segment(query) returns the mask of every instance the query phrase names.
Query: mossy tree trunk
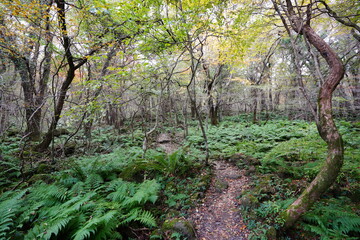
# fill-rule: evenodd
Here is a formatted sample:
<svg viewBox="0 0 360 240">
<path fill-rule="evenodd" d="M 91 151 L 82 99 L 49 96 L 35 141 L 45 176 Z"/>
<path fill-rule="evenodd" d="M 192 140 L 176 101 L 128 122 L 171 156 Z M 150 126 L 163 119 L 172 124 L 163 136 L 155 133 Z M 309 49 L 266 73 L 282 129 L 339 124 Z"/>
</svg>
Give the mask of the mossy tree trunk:
<svg viewBox="0 0 360 240">
<path fill-rule="evenodd" d="M 286 7 L 283 5 L 287 17 L 293 30 L 299 34 L 305 36 L 311 45 L 316 48 L 326 61 L 329 67 L 329 74 L 324 82 L 321 86 L 318 97 L 318 121 L 317 125 L 318 131 L 322 139 L 327 143 L 328 149 L 328 153 L 326 161 L 324 165 L 318 174 L 308 187 L 304 190 L 297 200 L 288 207 L 282 214 L 284 221 L 284 228 L 289 228 L 317 201 L 324 192 L 326 192 L 336 179 L 343 164 L 344 148 L 341 136 L 334 122 L 332 112 L 332 95 L 337 86 L 340 82 L 344 75 L 344 68 L 340 59 L 334 51 L 313 29 L 310 25 L 312 4 L 307 5 L 306 20 L 299 16 L 304 16 L 303 13 L 296 14 L 292 4 L 290 0 L 286 0 Z M 273 0 L 275 8 L 277 7 L 277 2 Z"/>
</svg>

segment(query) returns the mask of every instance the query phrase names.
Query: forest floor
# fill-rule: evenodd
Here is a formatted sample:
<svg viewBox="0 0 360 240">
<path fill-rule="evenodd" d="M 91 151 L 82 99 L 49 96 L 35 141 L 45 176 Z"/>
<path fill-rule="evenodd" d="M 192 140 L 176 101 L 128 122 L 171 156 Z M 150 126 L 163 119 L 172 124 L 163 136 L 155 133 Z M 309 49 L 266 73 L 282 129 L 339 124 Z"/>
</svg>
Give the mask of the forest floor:
<svg viewBox="0 0 360 240">
<path fill-rule="evenodd" d="M 201 240 L 216 240 L 220 239 L 227 240 L 246 240 L 249 233 L 249 231 L 244 223 L 238 207 L 239 201 L 237 198 L 240 194 L 242 190 L 248 188 L 249 179 L 245 176 L 244 171 L 246 170 L 240 170 L 231 163 L 223 161 L 216 161 L 214 168 L 214 175 L 212 179 L 211 184 L 205 195 L 203 203 L 192 210 L 188 218 L 190 221 L 194 222 L 197 234 L 197 238 Z"/>
<path fill-rule="evenodd" d="M 175 141 L 181 141 L 183 140 L 181 134 L 182 133 L 176 135 L 174 140 L 169 134 L 165 133 L 162 133 L 158 135 L 156 140 L 157 144 L 157 147 L 159 147 L 164 150 L 166 154 L 170 154 L 178 149 L 181 146 Z"/>
<path fill-rule="evenodd" d="M 197 235 L 197 239 L 202 240 L 217 240 L 221 239 L 226 240 L 246 240 L 249 233 L 249 231 L 243 221 L 239 209 L 239 201 L 237 198 L 240 194 L 242 190 L 248 187 L 249 180 L 244 173 L 245 170 L 241 170 L 233 164 L 225 161 L 216 161 L 214 164 L 214 175 L 211 181 L 210 187 L 207 190 L 202 204 L 191 210 L 188 219 L 194 223 Z M 173 142 L 170 136 L 166 134 L 160 134 L 157 139 L 158 146 L 163 149 L 169 154 L 177 149 L 179 145 Z"/>
<path fill-rule="evenodd" d="M 244 174 L 245 170 L 241 170 L 232 163 L 221 161 L 216 161 L 214 164 L 214 174 L 210 186 L 206 192 L 203 202 L 200 206 L 195 207 L 189 214 L 188 219 L 194 223 L 198 240 L 217 240 L 221 239 L 226 240 L 246 240 L 249 233 L 249 231 L 244 223 L 239 210 L 239 201 L 237 198 L 243 189 L 248 188 L 249 179 Z M 176 150 L 179 146 L 178 144 L 174 143 L 169 135 L 165 134 L 160 134 L 157 139 L 158 147 L 164 149 L 168 154 Z"/>
</svg>

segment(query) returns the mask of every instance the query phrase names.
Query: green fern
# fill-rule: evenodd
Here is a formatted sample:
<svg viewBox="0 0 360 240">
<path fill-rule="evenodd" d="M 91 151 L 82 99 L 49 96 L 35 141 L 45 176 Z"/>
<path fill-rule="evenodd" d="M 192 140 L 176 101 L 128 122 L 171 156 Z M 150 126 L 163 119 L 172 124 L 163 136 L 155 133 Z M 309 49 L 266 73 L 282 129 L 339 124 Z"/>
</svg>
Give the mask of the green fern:
<svg viewBox="0 0 360 240">
<path fill-rule="evenodd" d="M 137 191 L 136 192 L 133 196 L 125 200 L 124 200 L 123 204 L 126 206 L 136 206 L 140 204 L 143 204 L 149 201 L 153 203 L 157 200 L 157 193 L 160 188 L 160 185 L 154 180 L 149 180 L 140 184 Z"/>
<path fill-rule="evenodd" d="M 174 152 L 168 155 L 154 151 L 149 151 L 146 159 L 139 159 L 135 160 L 122 170 L 121 176 L 127 179 L 129 179 L 138 173 L 146 172 L 155 174 L 160 173 L 165 176 L 174 175 L 178 176 L 182 176 L 186 174 L 193 165 L 191 161 L 185 155 L 184 150 L 180 149 L 180 150 Z"/>
<path fill-rule="evenodd" d="M 110 236 L 113 232 L 117 225 L 118 224 L 114 224 L 118 221 L 116 220 L 118 212 L 118 211 L 114 210 L 108 212 L 102 216 L 90 218 L 88 222 L 73 235 L 73 239 L 76 240 L 80 240 L 89 239 L 91 236 L 91 239 L 107 239 L 104 237 Z"/>
<path fill-rule="evenodd" d="M 121 180 L 119 181 L 117 181 L 109 186 L 107 190 L 109 191 L 113 191 L 106 197 L 109 199 L 110 199 L 115 202 L 123 202 L 126 198 L 126 197 L 130 195 L 130 196 L 134 194 L 136 190 L 135 185 L 136 184 L 128 183 L 125 182 Z"/>
<path fill-rule="evenodd" d="M 20 206 L 23 200 L 22 198 L 28 190 L 22 190 L 24 191 L 16 192 L 9 192 L 4 196 L 0 199 L 0 239 L 7 239 L 8 234 L 12 231 L 14 226 L 14 222 Z M 11 197 L 9 199 L 5 200 L 3 200 L 7 197 Z"/>
<path fill-rule="evenodd" d="M 95 173 L 91 173 L 87 178 L 85 182 L 85 186 L 90 190 L 90 189 L 94 189 L 98 188 L 102 186 L 104 182 L 103 178 L 99 175 Z"/>
<path fill-rule="evenodd" d="M 52 184 L 38 182 L 22 192 L 9 192 L 0 197 L 0 239 L 11 239 L 21 236 L 23 240 L 76 239 L 119 239 L 123 237 L 118 231 L 118 226 L 125 228 L 132 225 L 152 227 L 156 225 L 155 216 L 149 211 L 145 210 L 145 205 L 157 201 L 160 185 L 154 180 L 148 180 L 141 183 L 129 182 L 117 178 L 119 171 L 116 164 L 108 163 L 104 168 L 102 160 L 98 158 L 89 164 L 80 164 L 76 167 L 59 173 L 55 176 L 56 182 Z"/>
<path fill-rule="evenodd" d="M 344 198 L 339 199 L 335 199 L 329 200 L 327 202 L 317 203 L 312 210 L 305 214 L 303 218 L 304 222 L 303 224 L 304 228 L 319 235 L 323 240 L 328 239 L 357 239 L 360 235 L 360 216 L 353 212 L 351 208 L 344 204 L 348 200 Z M 356 233 L 356 237 L 352 236 Z"/>
<path fill-rule="evenodd" d="M 39 225 L 36 225 L 28 231 L 26 235 L 24 235 L 24 240 L 36 240 L 41 239 L 42 235 L 43 237 L 44 231 L 43 227 Z"/>
<path fill-rule="evenodd" d="M 148 211 L 143 210 L 140 208 L 134 208 L 127 214 L 122 216 L 122 220 L 123 219 L 120 224 L 121 225 L 126 225 L 130 223 L 131 222 L 138 221 L 143 224 L 147 226 L 152 227 L 156 226 L 156 221 L 153 215 L 153 214 Z"/>
<path fill-rule="evenodd" d="M 52 205 L 57 204 L 57 203 L 66 201 L 70 196 L 67 188 L 54 184 L 50 184 L 50 185 L 43 183 L 39 182 L 31 188 L 30 193 L 27 199 L 31 199 L 35 202 L 37 202 L 45 200 L 45 205 L 51 206 Z"/>
<path fill-rule="evenodd" d="M 20 165 L 17 159 L 12 159 L 8 161 L 7 160 L 6 161 L 0 160 L 0 191 L 1 193 L 3 189 L 1 189 L 7 187 L 10 185 L 14 183 L 14 179 L 17 179 L 20 174 Z M 0 148 L 0 152 L 1 154 L 1 150 Z M 7 156 L 3 157 L 6 158 L 6 157 Z"/>
<path fill-rule="evenodd" d="M 138 184 L 126 182 L 120 179 L 117 179 L 98 187 L 94 189 L 95 183 L 103 181 L 99 176 L 94 174 L 81 185 L 80 190 L 76 186 L 69 190 L 61 186 L 40 184 L 30 190 L 25 202 L 30 205 L 29 210 L 24 212 L 21 226 L 33 224 L 33 227 L 25 234 L 25 239 L 103 239 L 120 239 L 121 235 L 115 231 L 118 225 L 127 226 L 133 222 L 137 222 L 150 227 L 157 225 L 154 216 L 150 212 L 143 210 L 143 205 L 149 202 L 154 203 L 157 198 L 157 194 L 160 188 L 159 184 L 154 180 L 148 181 Z M 40 213 L 31 216 L 36 210 Z M 72 193 L 72 189 L 77 190 Z"/>
<path fill-rule="evenodd" d="M 75 216 L 67 216 L 64 218 L 58 218 L 54 221 L 51 224 L 46 230 L 46 232 L 43 237 L 46 240 L 47 240 L 51 239 L 52 235 L 57 236 L 58 236 L 59 232 L 65 228 L 74 217 Z"/>
<path fill-rule="evenodd" d="M 84 182 L 78 182 L 76 183 L 72 186 L 70 191 L 75 195 L 78 195 L 85 191 L 85 186 Z"/>
<path fill-rule="evenodd" d="M 92 198 L 96 194 L 91 192 L 81 196 L 77 196 L 61 204 L 55 204 L 52 206 L 45 207 L 40 211 L 39 218 L 45 220 L 40 222 L 34 226 L 35 234 L 33 231 L 29 231 L 26 236 L 27 238 L 31 236 L 35 235 L 39 238 L 44 239 L 49 239 L 53 236 L 56 236 L 66 228 L 67 228 L 70 223 L 75 224 L 71 222 L 75 217 L 85 213 L 81 211 L 81 207 Z"/>
<path fill-rule="evenodd" d="M 340 218 L 334 220 L 332 224 L 332 227 L 333 225 L 335 231 L 345 233 L 343 234 L 347 234 L 351 232 L 355 232 L 360 233 L 360 216 L 353 214 L 348 214 L 350 215 L 340 217 Z"/>
</svg>

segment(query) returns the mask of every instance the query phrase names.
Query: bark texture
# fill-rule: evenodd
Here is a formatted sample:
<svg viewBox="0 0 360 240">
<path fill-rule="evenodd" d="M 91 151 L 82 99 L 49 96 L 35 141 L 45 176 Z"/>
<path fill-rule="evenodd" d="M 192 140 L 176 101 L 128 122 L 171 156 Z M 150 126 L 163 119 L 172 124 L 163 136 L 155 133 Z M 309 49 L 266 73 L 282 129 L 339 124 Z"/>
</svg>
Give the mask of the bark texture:
<svg viewBox="0 0 360 240">
<path fill-rule="evenodd" d="M 215 73 L 211 74 L 210 67 L 203 59 L 202 61 L 202 66 L 206 76 L 205 82 L 204 89 L 207 95 L 207 101 L 209 113 L 210 121 L 211 125 L 215 126 L 219 124 L 219 101 L 214 92 L 215 87 L 221 80 L 221 75 L 224 68 L 224 64 L 219 64 L 216 70 L 215 69 Z"/>
<path fill-rule="evenodd" d="M 310 5 L 308 6 L 307 19 L 306 21 L 296 15 L 290 0 L 287 0 L 287 15 L 291 23 L 293 30 L 300 34 L 305 36 L 311 45 L 315 47 L 326 61 L 329 67 L 329 74 L 321 86 L 318 97 L 318 121 L 317 125 L 318 131 L 323 140 L 327 143 L 328 149 L 328 153 L 326 161 L 324 165 L 316 177 L 295 202 L 289 206 L 282 215 L 285 222 L 283 227 L 287 228 L 291 227 L 320 197 L 333 184 L 337 177 L 343 164 L 344 148 L 341 136 L 334 122 L 332 112 L 332 94 L 340 82 L 344 75 L 344 68 L 340 59 L 332 48 L 314 31 L 310 25 Z"/>
<path fill-rule="evenodd" d="M 24 57 L 11 57 L 12 60 L 20 76 L 22 89 L 23 89 L 24 99 L 24 103 L 25 115 L 27 127 L 25 132 L 26 136 L 30 139 L 37 139 L 40 135 L 40 120 L 35 117 L 39 115 L 35 113 L 39 110 L 36 105 L 35 100 L 36 92 L 34 79 L 30 71 L 28 59 Z"/>
</svg>

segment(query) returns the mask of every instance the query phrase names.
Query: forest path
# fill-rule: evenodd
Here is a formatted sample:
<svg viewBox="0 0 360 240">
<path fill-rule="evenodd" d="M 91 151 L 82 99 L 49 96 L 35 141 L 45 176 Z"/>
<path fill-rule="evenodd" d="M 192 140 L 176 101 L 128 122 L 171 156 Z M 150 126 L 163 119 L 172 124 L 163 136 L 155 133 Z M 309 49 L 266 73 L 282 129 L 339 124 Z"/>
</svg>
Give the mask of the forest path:
<svg viewBox="0 0 360 240">
<path fill-rule="evenodd" d="M 245 170 L 240 170 L 231 163 L 223 161 L 215 161 L 214 174 L 210 187 L 207 191 L 203 203 L 191 211 L 188 218 L 195 223 L 195 227 L 197 234 L 197 238 L 200 240 L 246 240 L 249 233 L 249 231 L 244 224 L 238 207 L 239 203 L 237 198 L 242 189 L 247 188 L 249 180 L 244 173 Z"/>
</svg>

